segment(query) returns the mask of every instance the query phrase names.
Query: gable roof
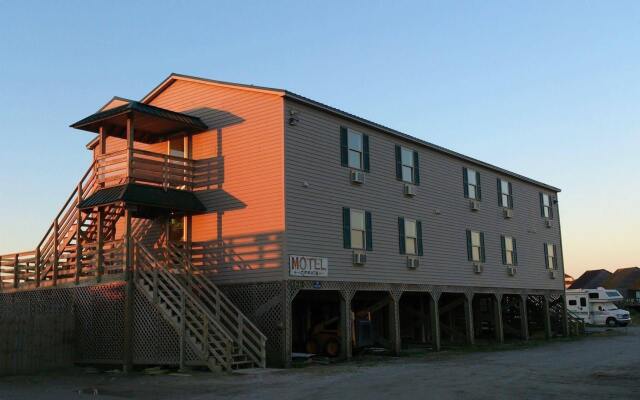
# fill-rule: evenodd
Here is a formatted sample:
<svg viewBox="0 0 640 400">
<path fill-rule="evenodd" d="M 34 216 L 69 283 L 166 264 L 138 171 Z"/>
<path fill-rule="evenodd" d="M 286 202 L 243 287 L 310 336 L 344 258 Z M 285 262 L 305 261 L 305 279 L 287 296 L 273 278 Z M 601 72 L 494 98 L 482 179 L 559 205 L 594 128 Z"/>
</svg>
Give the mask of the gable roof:
<svg viewBox="0 0 640 400">
<path fill-rule="evenodd" d="M 607 280 L 604 284 L 604 287 L 608 289 L 640 289 L 640 267 L 632 267 L 630 268 L 622 268 L 615 271 Z"/>
<path fill-rule="evenodd" d="M 494 171 L 540 187 L 553 192 L 561 192 L 558 188 L 499 167 L 448 149 L 374 122 L 289 91 L 283 89 L 221 81 L 175 73 L 171 73 L 167 78 L 142 98 L 141 102 L 148 103 L 178 80 L 196 82 L 224 87 L 230 87 L 242 90 L 254 91 L 281 96 L 285 98 L 335 115 L 402 139 L 475 165 L 483 167 Z"/>
<path fill-rule="evenodd" d="M 605 269 L 599 269 L 597 270 L 592 270 L 586 271 L 569 286 L 569 289 L 595 289 L 599 287 L 603 287 L 605 281 L 613 274 Z"/>
</svg>

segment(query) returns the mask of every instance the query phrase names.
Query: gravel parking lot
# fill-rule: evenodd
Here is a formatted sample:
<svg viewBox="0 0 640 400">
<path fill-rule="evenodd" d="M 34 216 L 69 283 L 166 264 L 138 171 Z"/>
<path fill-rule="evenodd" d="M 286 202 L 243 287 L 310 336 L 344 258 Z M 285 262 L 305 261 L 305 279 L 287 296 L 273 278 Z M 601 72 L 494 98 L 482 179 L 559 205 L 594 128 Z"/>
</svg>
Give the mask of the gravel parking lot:
<svg viewBox="0 0 640 400">
<path fill-rule="evenodd" d="M 446 399 L 578 399 L 593 398 L 638 399 L 640 391 L 640 327 L 598 332 L 579 340 L 556 340 L 550 343 L 535 343 L 522 347 L 515 346 L 503 351 L 447 351 L 437 354 L 395 358 L 376 358 L 326 366 L 315 366 L 299 369 L 258 371 L 229 375 L 214 375 L 204 372 L 196 372 L 186 376 L 150 376 L 139 374 L 128 376 L 107 373 L 89 374 L 79 367 L 56 374 L 0 378 L 0 399 L 69 399 L 89 397 L 107 399 L 290 399 L 419 399 L 423 398 Z"/>
</svg>

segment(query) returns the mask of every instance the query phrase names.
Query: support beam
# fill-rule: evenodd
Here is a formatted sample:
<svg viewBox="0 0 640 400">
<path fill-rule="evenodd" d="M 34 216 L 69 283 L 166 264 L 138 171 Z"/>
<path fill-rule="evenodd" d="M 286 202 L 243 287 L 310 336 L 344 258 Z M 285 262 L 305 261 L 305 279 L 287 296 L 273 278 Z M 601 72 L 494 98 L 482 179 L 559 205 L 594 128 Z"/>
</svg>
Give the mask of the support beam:
<svg viewBox="0 0 640 400">
<path fill-rule="evenodd" d="M 401 350 L 401 339 L 400 326 L 399 305 L 400 295 L 395 295 L 391 293 L 389 295 L 390 299 L 389 306 L 389 320 L 390 328 L 389 330 L 391 338 L 391 350 L 396 356 L 400 354 Z"/>
<path fill-rule="evenodd" d="M 474 345 L 475 341 L 475 335 L 473 317 L 473 297 L 474 297 L 473 293 L 465 294 L 465 302 L 464 306 L 465 316 L 465 324 L 466 342 L 470 345 Z"/>
<path fill-rule="evenodd" d="M 495 293 L 493 301 L 494 307 L 494 322 L 495 338 L 498 343 L 504 343 L 504 332 L 502 310 L 502 294 Z"/>
<path fill-rule="evenodd" d="M 82 215 L 82 211 L 78 207 L 77 211 L 76 230 L 76 260 L 75 283 L 78 285 L 82 274 L 82 251 L 83 253 L 82 244 L 82 232 L 81 228 L 83 221 Z M 82 201 L 83 197 L 82 183 L 79 183 L 77 187 L 77 202 L 78 206 Z"/>
<path fill-rule="evenodd" d="M 527 300 L 528 296 L 525 294 L 520 296 L 519 308 L 521 325 L 521 338 L 526 341 L 529 340 L 529 328 L 528 323 L 527 304 Z"/>
<path fill-rule="evenodd" d="M 562 324 L 563 334 L 565 337 L 569 337 L 571 335 L 569 327 L 569 325 L 567 307 L 565 294 L 559 298 L 562 300 L 561 310 L 562 314 Z"/>
<path fill-rule="evenodd" d="M 134 293 L 133 270 L 133 241 L 131 235 L 131 211 L 125 207 L 125 238 L 124 236 L 125 246 L 124 254 L 125 260 L 125 269 L 126 291 L 124 317 L 124 338 L 123 361 L 123 372 L 128 373 L 132 372 L 133 352 L 132 344 L 133 328 L 133 300 Z"/>
<path fill-rule="evenodd" d="M 128 179 L 128 182 L 132 183 L 134 182 L 133 171 L 133 160 L 134 138 L 135 134 L 134 125 L 134 119 L 132 114 L 127 117 L 126 128 L 127 152 L 127 159 L 128 171 L 127 175 Z"/>
<path fill-rule="evenodd" d="M 96 271 L 96 280 L 98 283 L 101 282 L 102 277 L 104 273 L 104 255 L 103 251 L 104 243 L 104 221 L 105 217 L 104 210 L 100 207 L 98 207 L 97 226 L 97 243 L 96 256 L 97 260 Z"/>
<path fill-rule="evenodd" d="M 551 327 L 550 314 L 549 304 L 549 300 L 547 295 L 543 295 L 543 315 L 545 334 L 545 338 L 547 339 L 551 339 L 552 335 Z"/>
<path fill-rule="evenodd" d="M 439 302 L 440 293 L 431 293 L 430 310 L 430 316 L 431 332 L 433 348 L 436 352 L 441 350 L 440 323 Z"/>
<path fill-rule="evenodd" d="M 351 306 L 352 293 L 344 290 L 340 292 L 340 322 L 341 344 L 341 355 L 343 358 L 348 360 L 352 358 L 353 354 L 352 344 L 353 342 L 352 334 L 353 330 L 353 324 Z"/>
</svg>

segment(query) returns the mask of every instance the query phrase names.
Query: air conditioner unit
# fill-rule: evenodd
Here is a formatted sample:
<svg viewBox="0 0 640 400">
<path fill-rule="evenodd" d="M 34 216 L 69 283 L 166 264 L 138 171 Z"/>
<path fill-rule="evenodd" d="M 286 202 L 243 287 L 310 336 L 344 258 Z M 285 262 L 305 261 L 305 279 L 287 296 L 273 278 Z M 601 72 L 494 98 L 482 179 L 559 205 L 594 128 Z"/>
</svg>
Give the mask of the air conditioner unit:
<svg viewBox="0 0 640 400">
<path fill-rule="evenodd" d="M 555 270 L 551 270 L 549 271 L 550 273 L 550 278 L 552 279 L 556 279 L 557 272 Z"/>
<path fill-rule="evenodd" d="M 410 184 L 405 184 L 404 187 L 404 195 L 409 196 L 415 196 L 417 193 L 416 187 L 414 185 Z"/>
<path fill-rule="evenodd" d="M 483 269 L 483 268 L 482 264 L 478 263 L 474 263 L 473 266 L 474 271 L 477 275 L 478 274 L 482 273 Z"/>
<path fill-rule="evenodd" d="M 480 207 L 480 202 L 477 200 L 470 200 L 470 209 L 473 211 L 479 211 Z"/>
<path fill-rule="evenodd" d="M 503 214 L 505 219 L 509 219 L 513 217 L 513 210 L 508 208 L 504 208 L 506 209 L 503 209 Z"/>
<path fill-rule="evenodd" d="M 507 271 L 510 276 L 514 276 L 516 273 L 516 267 L 512 266 L 508 266 Z"/>
<path fill-rule="evenodd" d="M 418 268 L 419 264 L 419 258 L 414 256 L 408 256 L 407 259 L 407 267 L 413 269 L 414 269 Z"/>
<path fill-rule="evenodd" d="M 352 183 L 361 184 L 363 184 L 365 179 L 365 174 L 363 171 L 355 170 L 351 170 L 351 175 L 350 173 L 351 181 Z"/>
<path fill-rule="evenodd" d="M 551 220 L 550 219 L 546 219 L 545 222 L 546 227 L 548 228 L 552 228 L 553 224 Z"/>
<path fill-rule="evenodd" d="M 365 253 L 361 251 L 354 251 L 353 256 L 353 264 L 358 265 L 364 265 L 366 262 L 366 253 Z"/>
</svg>

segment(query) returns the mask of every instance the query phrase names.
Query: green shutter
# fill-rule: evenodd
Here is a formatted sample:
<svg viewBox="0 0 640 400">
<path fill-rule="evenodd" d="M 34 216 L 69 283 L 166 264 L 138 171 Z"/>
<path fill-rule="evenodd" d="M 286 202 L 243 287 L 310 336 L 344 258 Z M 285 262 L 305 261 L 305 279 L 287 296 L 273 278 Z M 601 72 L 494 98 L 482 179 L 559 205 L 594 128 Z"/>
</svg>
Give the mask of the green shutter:
<svg viewBox="0 0 640 400">
<path fill-rule="evenodd" d="M 362 134 L 363 142 L 363 168 L 365 172 L 370 172 L 370 168 L 369 149 L 369 137 L 370 136 Z"/>
<path fill-rule="evenodd" d="M 514 266 L 518 265 L 517 250 L 516 238 L 512 238 L 513 259 L 513 264 Z"/>
<path fill-rule="evenodd" d="M 553 264 L 554 269 L 557 269 L 558 265 L 558 256 L 557 247 L 554 243 L 553 248 L 554 254 L 553 263 L 554 265 Z"/>
<path fill-rule="evenodd" d="M 414 151 L 413 155 L 414 171 L 414 182 L 412 182 L 416 185 L 419 185 L 420 183 L 419 161 L 419 155 L 417 151 Z"/>
<path fill-rule="evenodd" d="M 466 229 L 467 252 L 468 258 L 469 261 L 473 261 L 472 244 L 471 235 L 471 231 Z"/>
<path fill-rule="evenodd" d="M 399 250 L 400 254 L 406 254 L 405 232 L 405 227 L 404 218 L 402 217 L 398 217 L 398 222 L 399 244 Z"/>
<path fill-rule="evenodd" d="M 343 209 L 343 245 L 345 249 L 350 249 L 351 247 L 351 240 L 350 235 L 351 237 L 350 218 L 350 209 L 345 207 Z"/>
<path fill-rule="evenodd" d="M 502 257 L 502 261 L 503 265 L 505 265 L 507 264 L 506 251 L 506 239 L 504 235 L 502 235 L 500 236 L 501 240 L 501 245 Z"/>
<path fill-rule="evenodd" d="M 423 256 L 423 249 L 422 230 L 422 226 L 421 221 L 416 221 L 417 238 L 418 254 L 419 256 Z"/>
<path fill-rule="evenodd" d="M 498 202 L 499 206 L 504 207 L 503 201 L 502 198 L 502 190 L 501 183 L 502 181 L 499 177 L 497 180 L 497 184 Z"/>
<path fill-rule="evenodd" d="M 372 219 L 371 214 L 368 210 L 365 213 L 365 221 L 366 239 L 366 243 L 365 247 L 367 251 L 371 251 L 373 250 L 372 241 Z"/>
<path fill-rule="evenodd" d="M 464 167 L 462 168 L 463 172 L 463 180 L 464 192 L 464 196 L 465 198 L 469 198 L 468 181 L 468 174 L 467 176 L 468 171 L 466 167 Z"/>
<path fill-rule="evenodd" d="M 554 218 L 554 213 L 553 200 L 550 194 L 549 196 L 549 218 L 552 219 Z"/>
<path fill-rule="evenodd" d="M 544 200 L 543 193 L 541 192 L 539 193 L 540 209 L 540 213 L 541 217 L 545 218 L 544 209 Z"/>
<path fill-rule="evenodd" d="M 347 165 L 348 167 L 348 131 L 346 127 L 340 127 L 340 131 L 341 161 L 341 165 L 346 167 Z"/>
<path fill-rule="evenodd" d="M 398 180 L 402 180 L 402 169 L 401 150 L 401 146 L 397 145 L 395 145 L 395 149 L 396 169 L 396 177 Z"/>
<path fill-rule="evenodd" d="M 543 243 L 544 255 L 545 262 L 545 266 L 548 270 L 550 267 L 548 261 L 548 254 L 547 243 Z"/>
<path fill-rule="evenodd" d="M 513 195 L 512 184 L 510 181 L 508 184 L 509 198 L 509 202 L 508 207 L 512 210 L 514 206 L 513 201 Z"/>
<path fill-rule="evenodd" d="M 482 198 L 481 187 L 480 173 L 476 171 L 476 189 L 477 199 L 479 202 Z"/>
<path fill-rule="evenodd" d="M 484 233 L 482 232 L 480 232 L 480 236 L 481 256 L 481 262 L 486 262 L 485 241 L 484 243 Z"/>
</svg>

